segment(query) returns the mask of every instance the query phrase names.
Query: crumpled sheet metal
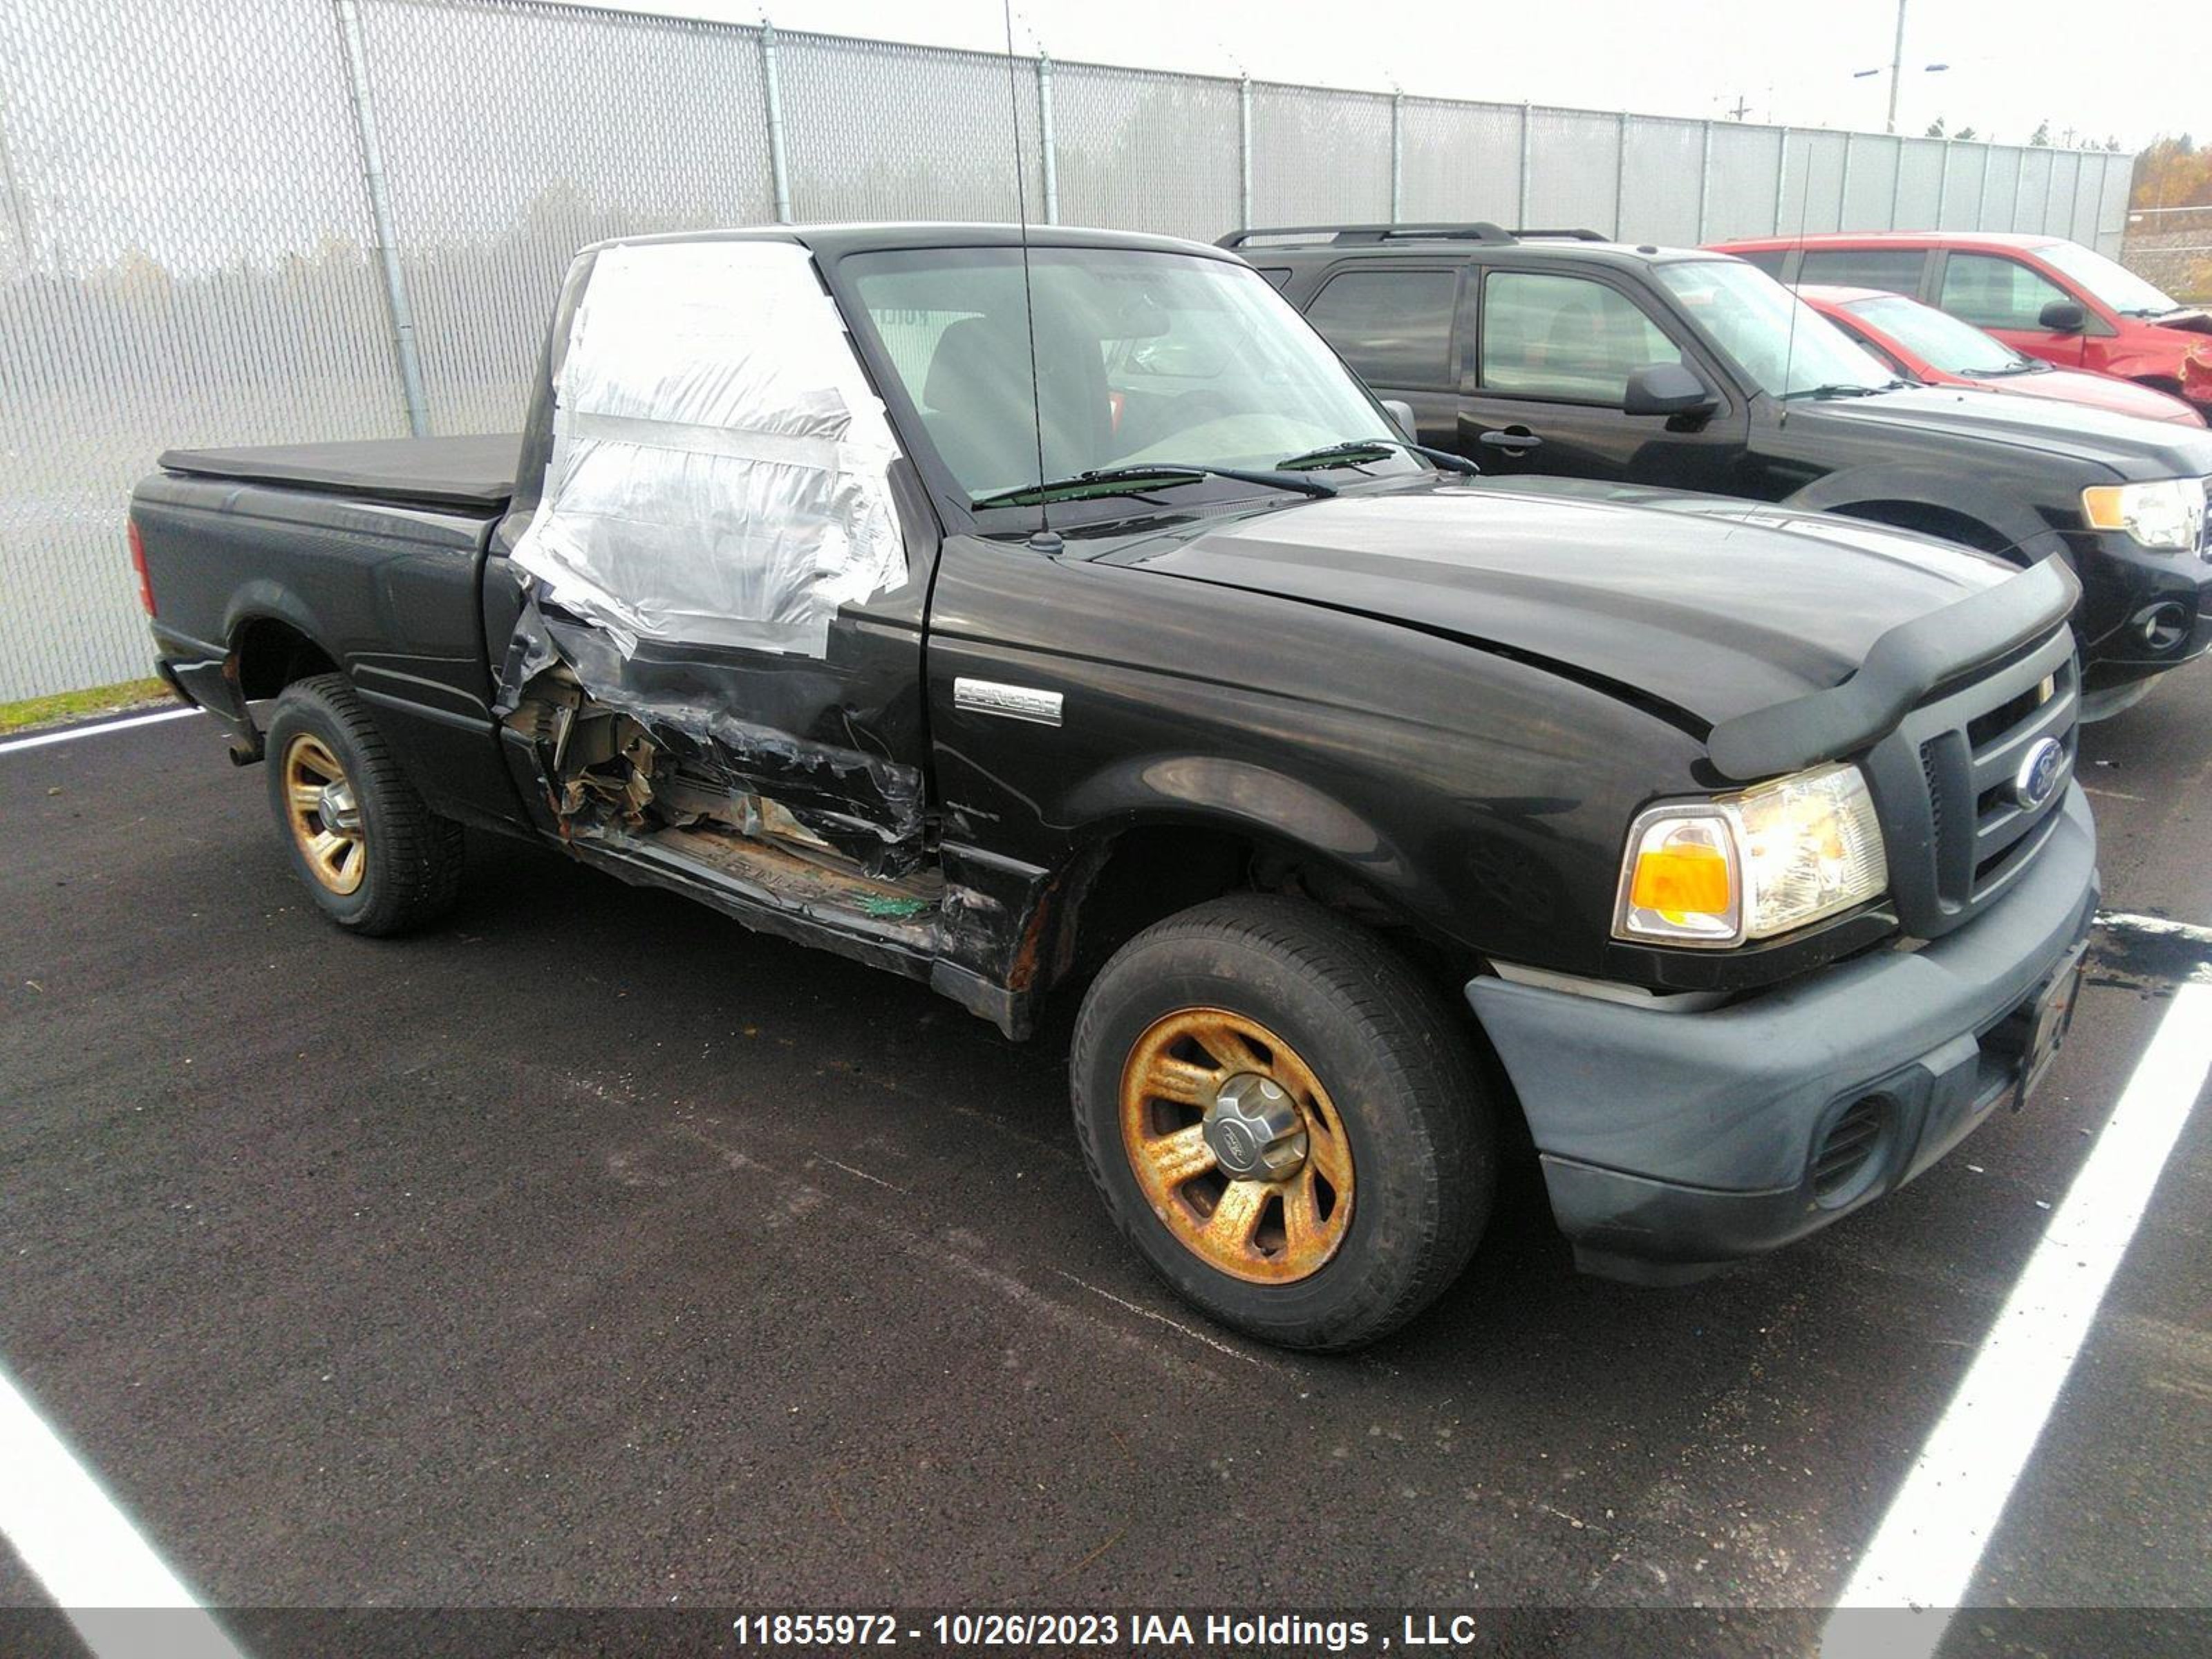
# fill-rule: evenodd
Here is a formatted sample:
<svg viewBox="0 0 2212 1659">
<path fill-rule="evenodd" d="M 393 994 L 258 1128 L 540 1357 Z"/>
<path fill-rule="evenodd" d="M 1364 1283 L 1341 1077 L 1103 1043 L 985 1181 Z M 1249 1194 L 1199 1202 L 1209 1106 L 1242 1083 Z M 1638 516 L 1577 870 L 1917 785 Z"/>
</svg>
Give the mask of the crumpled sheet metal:
<svg viewBox="0 0 2212 1659">
<path fill-rule="evenodd" d="M 564 665 L 592 702 L 636 723 L 662 753 L 654 770 L 681 763 L 703 777 L 775 800 L 802 825 L 877 878 L 906 875 L 919 865 L 923 844 L 925 793 L 921 771 L 872 751 L 867 736 L 871 711 L 847 708 L 836 700 L 834 678 L 824 669 L 791 662 L 749 675 L 738 688 L 728 661 L 694 658 L 657 647 L 631 656 L 621 652 L 605 629 L 550 616 L 532 598 L 523 605 L 503 668 L 495 711 L 502 720 L 520 708 L 539 674 Z M 592 827 L 589 815 L 569 819 L 570 831 Z M 564 785 L 548 777 L 556 794 Z"/>
<path fill-rule="evenodd" d="M 558 606 L 605 630 L 626 657 L 644 640 L 754 648 L 821 658 L 837 607 L 904 581 L 908 562 L 887 477 L 898 446 L 806 249 L 779 241 L 706 240 L 610 246 L 597 255 L 556 376 L 553 444 L 538 507 L 512 556 Z"/>
</svg>

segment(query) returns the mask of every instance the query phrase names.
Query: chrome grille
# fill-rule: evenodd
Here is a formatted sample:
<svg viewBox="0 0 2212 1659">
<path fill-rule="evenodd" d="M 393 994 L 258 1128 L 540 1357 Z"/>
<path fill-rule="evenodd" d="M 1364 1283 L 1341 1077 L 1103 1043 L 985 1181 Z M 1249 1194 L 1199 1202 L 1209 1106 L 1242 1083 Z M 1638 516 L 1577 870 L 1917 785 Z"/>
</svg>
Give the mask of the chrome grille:
<svg viewBox="0 0 2212 1659">
<path fill-rule="evenodd" d="M 1870 753 L 1865 770 L 1882 814 L 1894 899 L 1905 930 L 1923 939 L 1948 932 L 1996 898 L 2033 860 L 2055 826 L 2075 763 L 2079 687 L 2071 632 L 2063 628 L 2011 662 L 1932 698 L 1906 716 L 1898 731 Z M 2062 753 L 2061 785 L 2044 801 L 2029 805 L 2018 799 L 2014 785 L 2029 753 L 2046 738 L 2059 743 Z"/>
</svg>

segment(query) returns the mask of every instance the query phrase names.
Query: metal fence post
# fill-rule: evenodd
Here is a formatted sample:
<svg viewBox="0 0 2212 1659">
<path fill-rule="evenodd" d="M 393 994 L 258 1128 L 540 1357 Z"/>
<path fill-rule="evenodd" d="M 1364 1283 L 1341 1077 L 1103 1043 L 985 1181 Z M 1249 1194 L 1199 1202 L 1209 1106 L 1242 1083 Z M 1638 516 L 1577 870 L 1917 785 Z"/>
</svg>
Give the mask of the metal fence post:
<svg viewBox="0 0 2212 1659">
<path fill-rule="evenodd" d="M 2050 164 L 2047 168 L 2043 204 L 2037 228 L 2039 233 L 2047 234 L 2049 231 L 2049 220 L 2051 198 L 2055 184 L 2057 151 L 2052 150 Z"/>
<path fill-rule="evenodd" d="M 1840 232 L 1845 230 L 1849 203 L 1849 191 L 1852 155 L 1852 135 L 1847 130 L 1844 136 L 1844 147 L 1839 175 L 1836 228 Z"/>
<path fill-rule="evenodd" d="M 1985 141 L 1982 146 L 1983 159 L 1981 179 L 1978 197 L 1978 204 L 1974 228 L 1985 228 L 1989 210 L 1988 191 L 1994 146 Z"/>
<path fill-rule="evenodd" d="M 1948 172 L 1951 141 L 1947 136 L 1943 141 L 1945 148 L 1939 160 L 1939 189 L 1933 229 L 1941 230 L 1943 227 L 1943 219 L 1948 203 Z"/>
<path fill-rule="evenodd" d="M 775 218 L 779 223 L 793 223 L 781 99 L 775 27 L 764 18 L 758 38 L 762 67 L 763 100 Z"/>
<path fill-rule="evenodd" d="M 1253 223 L 1254 194 L 1253 183 L 1254 123 L 1253 88 L 1249 74 L 1240 77 L 1240 212 L 1242 227 L 1250 228 Z"/>
<path fill-rule="evenodd" d="M 1629 116 L 1623 111 L 1617 113 L 1616 147 L 1616 162 L 1614 173 L 1615 211 L 1613 228 L 1615 240 L 1622 240 L 1625 217 L 1625 187 Z"/>
<path fill-rule="evenodd" d="M 1403 142 L 1403 114 L 1404 94 L 1401 90 L 1393 94 L 1391 112 L 1389 208 L 1389 221 L 1395 224 L 1402 219 Z"/>
<path fill-rule="evenodd" d="M 1712 170 L 1713 138 L 1713 123 L 1709 118 L 1702 123 L 1702 132 L 1696 230 L 1696 240 L 1702 244 L 1710 235 L 1710 200 Z"/>
<path fill-rule="evenodd" d="M 1785 207 L 1790 129 L 1785 125 L 1780 129 L 1773 216 L 1774 222 L 1772 234 L 1778 236 L 1785 234 L 1786 216 Z M 1809 198 L 1809 164 L 1806 191 Z"/>
<path fill-rule="evenodd" d="M 1059 223 L 1059 209 L 1052 68 L 1048 54 L 1040 50 L 1037 63 L 1037 88 L 1039 111 L 1041 161 L 1044 196 L 1043 209 L 1044 222 L 1051 226 Z"/>
<path fill-rule="evenodd" d="M 1906 152 L 1905 137 L 1899 137 L 1896 139 L 1892 193 L 1886 229 L 1899 229 L 1899 220 Z"/>
<path fill-rule="evenodd" d="M 2109 156 L 2102 158 L 2094 222 L 2088 245 L 2094 251 L 2103 252 L 2100 245 L 2105 234 L 2103 221 L 2112 170 Z"/>
<path fill-rule="evenodd" d="M 1517 225 L 1523 228 L 1529 226 L 1532 162 L 1532 108 L 1525 100 L 1522 106 L 1522 113 L 1516 218 Z"/>
<path fill-rule="evenodd" d="M 24 273 L 29 275 L 35 270 L 37 264 L 18 178 L 15 168 L 8 141 L 4 112 L 0 111 L 0 194 L 5 197 L 9 222 L 21 252 Z"/>
<path fill-rule="evenodd" d="M 2016 154 L 2014 192 L 2012 204 L 2004 229 L 2015 232 L 2019 228 L 2021 198 L 2025 180 L 2027 152 L 2015 147 Z"/>
<path fill-rule="evenodd" d="M 418 355 L 414 321 L 399 256 L 370 90 L 364 33 L 356 0 L 336 0 L 369 206 L 393 338 L 393 347 L 410 433 L 418 437 L 429 434 L 429 417 Z"/>
</svg>

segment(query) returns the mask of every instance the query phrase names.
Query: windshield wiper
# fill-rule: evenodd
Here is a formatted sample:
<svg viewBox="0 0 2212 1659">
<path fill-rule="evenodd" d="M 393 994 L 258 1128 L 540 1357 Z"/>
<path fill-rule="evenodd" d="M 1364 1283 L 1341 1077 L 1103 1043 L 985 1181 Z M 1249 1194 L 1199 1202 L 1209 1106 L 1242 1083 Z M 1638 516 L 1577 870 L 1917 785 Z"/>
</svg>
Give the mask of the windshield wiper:
<svg viewBox="0 0 2212 1659">
<path fill-rule="evenodd" d="M 1856 383 L 1832 383 L 1783 393 L 1784 400 L 1802 398 L 1822 399 L 1869 396 L 1905 386 L 1906 382 L 1893 380 L 1880 385 L 1871 386 Z"/>
<path fill-rule="evenodd" d="M 1292 471 L 1384 459 L 1394 450 L 1413 453 L 1427 459 L 1444 470 L 1469 476 L 1480 476 L 1480 468 L 1465 458 L 1443 450 L 1399 440 L 1373 438 L 1348 441 L 1291 456 L 1276 463 L 1279 470 Z"/>
<path fill-rule="evenodd" d="M 1055 500 L 1137 494 L 1158 486 L 1186 483 L 1214 477 L 1285 489 L 1320 498 L 1338 495 L 1337 487 L 1290 471 L 1167 463 L 1150 465 L 1127 465 L 1090 470 L 1067 477 L 1001 491 L 972 500 L 974 507 L 1036 505 Z"/>
</svg>

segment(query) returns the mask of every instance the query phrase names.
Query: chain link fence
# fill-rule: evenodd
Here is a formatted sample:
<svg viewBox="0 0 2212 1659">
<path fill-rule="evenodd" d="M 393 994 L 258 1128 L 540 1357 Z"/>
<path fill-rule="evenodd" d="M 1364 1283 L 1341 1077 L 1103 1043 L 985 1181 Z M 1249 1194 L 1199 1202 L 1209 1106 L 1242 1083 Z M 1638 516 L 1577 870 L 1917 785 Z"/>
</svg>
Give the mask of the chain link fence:
<svg viewBox="0 0 2212 1659">
<path fill-rule="evenodd" d="M 2130 213 L 2125 228 L 2124 258 L 2132 269 L 2170 295 L 2186 302 L 2212 304 L 2212 206 L 2148 209 Z"/>
<path fill-rule="evenodd" d="M 616 234 L 787 219 L 1032 219 L 1213 238 L 1246 223 L 1493 219 L 1678 244 L 1780 230 L 1927 227 L 2048 231 L 2118 252 L 2126 219 L 2131 157 L 1309 88 L 1003 57 L 507 0 L 0 0 L 0 702 L 143 675 L 149 651 L 120 538 L 127 491 L 164 447 L 515 429 L 559 277 L 576 246 Z"/>
</svg>

